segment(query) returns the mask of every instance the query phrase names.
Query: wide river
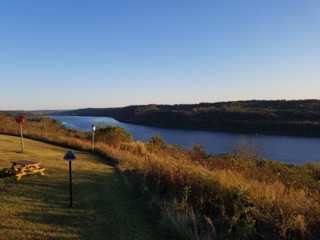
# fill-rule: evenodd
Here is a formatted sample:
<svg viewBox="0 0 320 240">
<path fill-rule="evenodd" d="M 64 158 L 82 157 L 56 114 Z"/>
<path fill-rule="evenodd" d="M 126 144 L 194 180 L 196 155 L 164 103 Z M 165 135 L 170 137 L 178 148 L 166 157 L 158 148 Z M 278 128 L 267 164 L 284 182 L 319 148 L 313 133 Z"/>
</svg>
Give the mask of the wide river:
<svg viewBox="0 0 320 240">
<path fill-rule="evenodd" d="M 139 125 L 123 123 L 108 117 L 93 117 L 71 116 L 51 116 L 51 118 L 61 121 L 64 126 L 84 131 L 91 131 L 92 128 L 92 124 L 98 125 L 99 124 L 115 126 L 121 126 L 131 134 L 134 140 L 144 141 L 148 141 L 152 136 L 159 135 L 163 138 L 166 143 L 170 145 L 179 145 L 185 148 L 191 148 L 193 144 L 201 143 L 207 153 L 218 154 L 226 153 L 234 150 L 237 146 L 241 138 L 244 137 L 249 142 L 254 142 L 263 147 L 264 153 L 263 157 L 270 159 L 288 163 L 301 164 L 308 162 L 316 162 L 320 163 L 320 138 L 313 137 L 291 136 L 276 135 L 256 134 L 245 134 L 225 132 L 207 131 L 179 130 L 149 127 Z"/>
</svg>

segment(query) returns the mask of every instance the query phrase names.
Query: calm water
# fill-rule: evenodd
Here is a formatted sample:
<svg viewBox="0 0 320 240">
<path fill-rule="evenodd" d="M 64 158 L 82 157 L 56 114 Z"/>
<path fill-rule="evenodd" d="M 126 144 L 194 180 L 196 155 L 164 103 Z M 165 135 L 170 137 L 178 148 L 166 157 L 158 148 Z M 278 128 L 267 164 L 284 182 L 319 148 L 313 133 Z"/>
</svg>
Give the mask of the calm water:
<svg viewBox="0 0 320 240">
<path fill-rule="evenodd" d="M 172 145 L 179 145 L 186 148 L 190 148 L 194 144 L 201 143 L 206 151 L 206 152 L 216 154 L 221 154 L 235 149 L 240 140 L 241 136 L 245 136 L 249 141 L 253 140 L 263 146 L 264 150 L 264 157 L 274 160 L 290 163 L 301 164 L 307 162 L 316 162 L 320 163 L 320 138 L 310 137 L 282 136 L 278 135 L 246 134 L 219 132 L 203 131 L 181 130 L 166 129 L 123 123 L 119 122 L 112 118 L 106 117 L 93 117 L 71 116 L 52 116 L 53 119 L 60 120 L 65 127 L 86 131 L 91 131 L 92 124 L 98 125 L 100 122 L 104 125 L 121 126 L 129 132 L 135 140 L 144 141 L 148 141 L 153 136 L 158 134 L 162 136 L 166 143 Z"/>
</svg>

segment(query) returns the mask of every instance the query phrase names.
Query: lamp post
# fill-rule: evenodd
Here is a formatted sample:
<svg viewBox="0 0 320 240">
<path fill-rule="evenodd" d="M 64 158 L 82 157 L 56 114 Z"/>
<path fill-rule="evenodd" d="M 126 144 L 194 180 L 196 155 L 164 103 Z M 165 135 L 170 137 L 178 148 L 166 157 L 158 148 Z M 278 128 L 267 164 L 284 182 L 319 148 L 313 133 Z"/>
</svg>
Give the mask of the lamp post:
<svg viewBox="0 0 320 240">
<path fill-rule="evenodd" d="M 69 174 L 70 190 L 70 207 L 72 207 L 72 166 L 71 162 L 77 159 L 75 154 L 74 153 L 70 148 L 65 154 L 63 159 L 67 161 L 69 161 Z"/>
<path fill-rule="evenodd" d="M 94 136 L 96 128 L 96 127 L 93 123 L 92 128 L 92 150 L 94 153 Z"/>
<path fill-rule="evenodd" d="M 20 116 L 15 119 L 18 124 L 20 125 L 20 130 L 21 142 L 22 154 L 24 151 L 24 147 L 23 136 L 22 123 L 26 122 L 25 121 L 25 118 L 22 116 Z"/>
</svg>

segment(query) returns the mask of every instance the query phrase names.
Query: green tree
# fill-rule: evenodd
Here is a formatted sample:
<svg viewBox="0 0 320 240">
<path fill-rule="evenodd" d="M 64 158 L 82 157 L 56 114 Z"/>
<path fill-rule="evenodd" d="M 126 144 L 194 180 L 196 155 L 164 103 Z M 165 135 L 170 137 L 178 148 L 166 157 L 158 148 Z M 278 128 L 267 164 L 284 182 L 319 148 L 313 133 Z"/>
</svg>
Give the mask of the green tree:
<svg viewBox="0 0 320 240">
<path fill-rule="evenodd" d="M 105 143 L 114 147 L 118 147 L 120 143 L 127 143 L 133 141 L 132 137 L 129 132 L 126 131 L 126 130 L 119 126 L 105 126 L 107 127 L 99 128 L 97 131 L 95 136 L 97 142 L 100 141 Z"/>
<path fill-rule="evenodd" d="M 147 146 L 150 152 L 151 151 L 156 150 L 160 150 L 167 149 L 168 146 L 167 145 L 163 139 L 160 135 L 156 135 L 152 137 L 150 137 L 152 138 L 148 141 Z"/>
</svg>

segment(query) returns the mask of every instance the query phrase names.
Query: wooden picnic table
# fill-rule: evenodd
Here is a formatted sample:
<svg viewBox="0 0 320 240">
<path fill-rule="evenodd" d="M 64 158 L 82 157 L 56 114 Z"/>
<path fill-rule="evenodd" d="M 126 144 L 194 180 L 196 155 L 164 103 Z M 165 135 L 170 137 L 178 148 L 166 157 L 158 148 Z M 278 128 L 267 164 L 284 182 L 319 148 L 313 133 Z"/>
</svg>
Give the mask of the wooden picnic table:
<svg viewBox="0 0 320 240">
<path fill-rule="evenodd" d="M 31 161 L 27 160 L 19 160 L 17 161 L 12 161 L 12 167 L 10 168 L 5 168 L 5 173 L 10 174 L 15 174 L 17 178 L 17 180 L 19 180 L 23 177 L 21 176 L 38 173 L 42 176 L 46 174 L 44 172 L 45 168 L 40 167 L 38 162 Z"/>
</svg>

